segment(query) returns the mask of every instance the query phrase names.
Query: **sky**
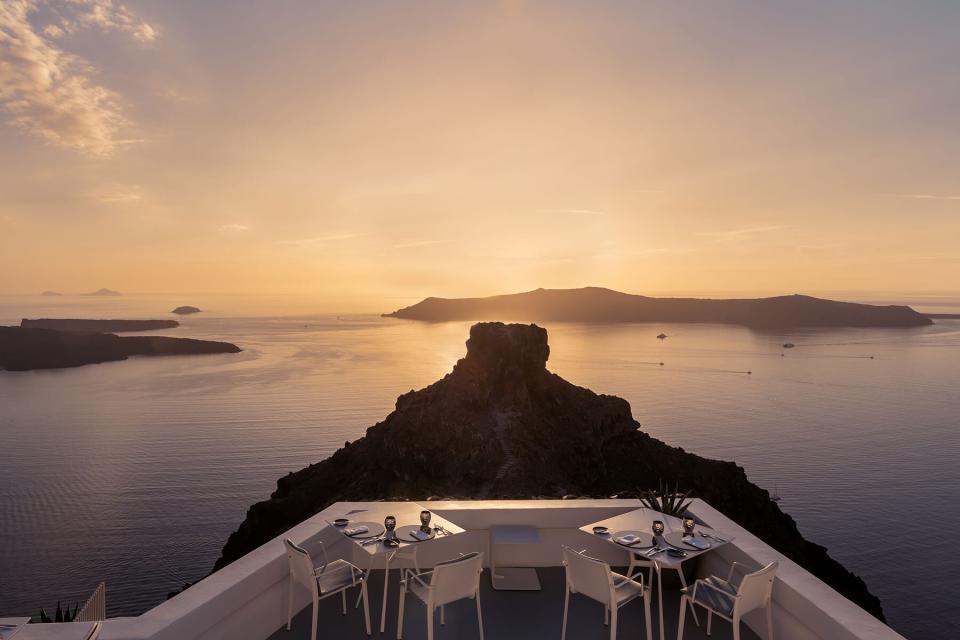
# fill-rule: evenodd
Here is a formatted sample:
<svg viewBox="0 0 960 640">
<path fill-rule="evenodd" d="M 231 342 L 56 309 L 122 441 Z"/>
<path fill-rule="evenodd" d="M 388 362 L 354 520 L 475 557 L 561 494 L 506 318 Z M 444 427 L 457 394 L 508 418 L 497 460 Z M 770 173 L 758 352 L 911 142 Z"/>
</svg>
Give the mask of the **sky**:
<svg viewBox="0 0 960 640">
<path fill-rule="evenodd" d="M 359 307 L 394 308 L 383 300 L 496 294 L 545 287 L 605 286 L 634 293 L 960 291 L 960 3 L 952 0 L 744 2 L 536 1 L 385 1 L 0 0 L 0 293 L 77 292 L 106 287 L 126 292 L 289 293 L 321 300 L 354 300 Z"/>
</svg>

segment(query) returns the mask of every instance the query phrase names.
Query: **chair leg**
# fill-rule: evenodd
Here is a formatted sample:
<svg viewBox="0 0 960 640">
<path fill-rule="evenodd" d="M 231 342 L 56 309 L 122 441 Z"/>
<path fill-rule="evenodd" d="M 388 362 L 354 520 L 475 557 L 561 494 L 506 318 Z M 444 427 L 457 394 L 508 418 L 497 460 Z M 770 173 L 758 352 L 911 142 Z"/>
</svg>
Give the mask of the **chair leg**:
<svg viewBox="0 0 960 640">
<path fill-rule="evenodd" d="M 773 631 L 772 608 L 772 602 L 768 602 L 766 609 L 767 629 L 767 640 L 773 640 Z"/>
<path fill-rule="evenodd" d="M 440 610 L 441 611 L 440 622 L 442 626 L 445 625 L 445 605 L 441 605 Z"/>
<path fill-rule="evenodd" d="M 732 623 L 733 625 L 733 640 L 740 640 L 740 621 L 739 617 L 735 617 Z"/>
<path fill-rule="evenodd" d="M 710 636 L 712 632 L 711 630 L 712 628 L 712 619 L 713 615 L 712 611 L 708 611 L 707 630 L 707 635 Z"/>
<path fill-rule="evenodd" d="M 361 584 L 361 596 L 363 600 L 366 631 L 366 632 L 369 637 L 371 634 L 371 627 L 369 605 L 369 599 L 368 595 L 367 582 L 363 581 Z"/>
<path fill-rule="evenodd" d="M 347 612 L 346 591 L 346 589 L 345 589 L 341 591 L 342 601 L 342 615 L 346 616 Z"/>
<path fill-rule="evenodd" d="M 561 636 L 561 640 L 565 640 L 566 629 L 567 625 L 569 598 L 570 595 L 569 585 L 565 590 L 564 610 L 563 615 L 562 629 Z"/>
<path fill-rule="evenodd" d="M 685 623 L 685 616 L 687 608 L 688 597 L 685 594 L 681 596 L 679 618 L 678 627 L 678 631 L 677 640 L 683 640 L 684 627 Z"/>
<path fill-rule="evenodd" d="M 402 638 L 404 615 L 405 601 L 406 591 L 405 584 L 401 582 L 400 590 L 399 609 L 397 631 L 397 640 L 401 640 Z"/>
<path fill-rule="evenodd" d="M 480 640 L 484 640 L 484 635 L 482 617 L 481 606 L 480 601 L 479 590 L 475 596 L 477 608 L 478 621 L 478 625 L 480 636 Z"/>
<path fill-rule="evenodd" d="M 433 640 L 434 620 L 434 609 L 428 607 L 427 628 L 427 636 L 428 640 Z"/>
<path fill-rule="evenodd" d="M 290 631 L 291 627 L 293 606 L 293 586 L 292 574 L 291 577 L 288 581 L 288 617 L 286 626 L 286 630 Z"/>
<path fill-rule="evenodd" d="M 615 606 L 611 609 L 610 614 L 610 640 L 616 640 L 617 636 L 617 619 L 618 607 Z"/>
<path fill-rule="evenodd" d="M 652 640 L 652 627 L 651 604 L 650 602 L 651 598 L 651 592 L 648 590 L 646 594 L 643 596 L 646 631 L 646 640 Z"/>
<path fill-rule="evenodd" d="M 609 615 L 610 611 L 608 605 L 604 605 L 604 614 L 603 621 L 605 626 L 609 625 Z"/>
<path fill-rule="evenodd" d="M 687 589 L 688 587 L 682 568 L 678 565 L 677 570 L 683 589 Z M 691 606 L 690 609 L 695 623 L 698 628 L 700 624 L 696 610 L 695 606 Z"/>
<path fill-rule="evenodd" d="M 318 602 L 315 597 L 313 601 L 312 614 L 312 623 L 311 640 L 316 640 L 317 633 L 318 613 Z"/>
</svg>

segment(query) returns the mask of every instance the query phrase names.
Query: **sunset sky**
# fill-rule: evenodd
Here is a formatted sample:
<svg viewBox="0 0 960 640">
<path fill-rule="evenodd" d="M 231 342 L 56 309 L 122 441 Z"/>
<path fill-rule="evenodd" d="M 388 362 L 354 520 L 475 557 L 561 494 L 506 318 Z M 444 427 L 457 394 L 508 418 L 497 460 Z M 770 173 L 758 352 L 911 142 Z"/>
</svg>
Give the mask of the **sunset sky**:
<svg viewBox="0 0 960 640">
<path fill-rule="evenodd" d="M 635 2 L 428 2 L 382 1 L 2 0 L 0 4 L 0 294 L 111 288 L 133 292 L 281 292 L 363 300 L 373 308 L 383 298 L 482 295 L 545 287 L 600 285 L 636 293 L 687 292 L 960 291 L 960 1 Z"/>
</svg>

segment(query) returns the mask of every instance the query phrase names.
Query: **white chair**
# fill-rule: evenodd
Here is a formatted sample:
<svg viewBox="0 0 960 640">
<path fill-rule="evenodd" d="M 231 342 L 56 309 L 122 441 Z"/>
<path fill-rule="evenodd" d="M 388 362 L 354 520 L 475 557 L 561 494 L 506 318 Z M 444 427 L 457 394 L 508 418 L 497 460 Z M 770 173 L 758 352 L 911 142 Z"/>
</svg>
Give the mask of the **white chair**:
<svg viewBox="0 0 960 640">
<path fill-rule="evenodd" d="M 708 610 L 707 635 L 711 634 L 712 617 L 715 614 L 732 623 L 734 640 L 740 640 L 740 621 L 744 615 L 756 609 L 766 608 L 767 640 L 772 640 L 773 634 L 771 595 L 778 563 L 774 561 L 757 571 L 744 574 L 738 586 L 733 584 L 734 575 L 740 565 L 734 561 L 726 579 L 714 576 L 696 581 L 692 588 L 683 588 L 680 606 L 680 618 L 678 626 L 678 640 L 683 638 L 685 615 L 688 603 L 692 610 L 694 605 L 699 605 Z"/>
<path fill-rule="evenodd" d="M 619 608 L 637 598 L 643 598 L 647 640 L 651 640 L 652 636 L 650 597 L 650 586 L 645 583 L 643 575 L 639 574 L 639 582 L 630 577 L 613 572 L 609 564 L 564 546 L 563 550 L 566 579 L 566 586 L 561 640 L 565 640 L 570 593 L 579 593 L 604 605 L 604 623 L 610 625 L 610 640 L 615 640 L 617 636 L 617 621 Z"/>
<path fill-rule="evenodd" d="M 290 631 L 293 613 L 293 593 L 295 584 L 299 584 L 309 589 L 312 596 L 312 625 L 311 640 L 316 640 L 318 616 L 318 601 L 341 593 L 343 615 L 347 614 L 346 591 L 351 587 L 360 586 L 363 603 L 367 636 L 371 634 L 367 584 L 362 570 L 346 560 L 337 559 L 332 562 L 328 560 L 325 548 L 320 542 L 324 561 L 321 566 L 316 567 L 309 553 L 288 539 L 284 539 L 289 566 L 288 617 L 286 629 Z"/>
<path fill-rule="evenodd" d="M 423 572 L 416 572 L 405 568 L 401 585 L 397 636 L 398 640 L 402 639 L 406 592 L 411 592 L 426 606 L 427 620 L 427 640 L 433 640 L 433 621 L 436 608 L 441 608 L 441 625 L 444 625 L 444 605 L 469 597 L 476 601 L 478 623 L 481 640 L 484 639 L 480 598 L 479 594 L 483 557 L 482 552 L 471 552 L 454 559 L 438 563 L 433 569 Z"/>
</svg>

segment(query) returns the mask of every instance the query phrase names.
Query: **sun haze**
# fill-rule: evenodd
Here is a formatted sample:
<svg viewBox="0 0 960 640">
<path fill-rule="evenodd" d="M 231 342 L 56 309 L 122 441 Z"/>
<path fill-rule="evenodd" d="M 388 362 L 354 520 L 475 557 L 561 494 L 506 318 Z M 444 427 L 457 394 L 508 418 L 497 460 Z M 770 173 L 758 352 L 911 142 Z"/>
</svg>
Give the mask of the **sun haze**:
<svg viewBox="0 0 960 640">
<path fill-rule="evenodd" d="M 604 286 L 634 292 L 945 291 L 960 281 L 960 82 L 960 4 L 939 2 L 652 2 L 204 2 L 149 0 L 127 2 L 6 0 L 0 9 L 0 294 L 64 290 L 279 292 L 355 300 L 360 307 L 390 310 L 383 298 L 483 295 L 543 287 Z"/>
</svg>

